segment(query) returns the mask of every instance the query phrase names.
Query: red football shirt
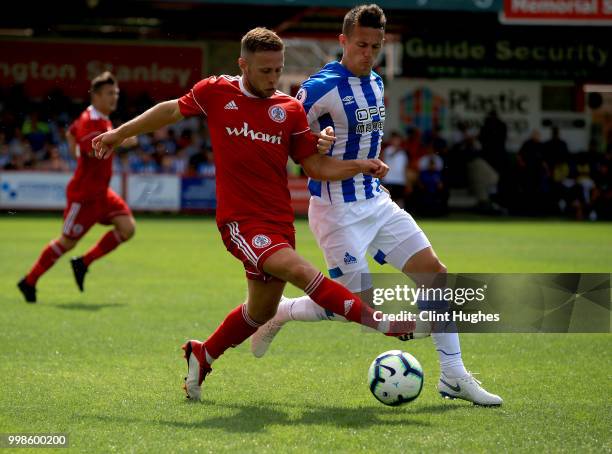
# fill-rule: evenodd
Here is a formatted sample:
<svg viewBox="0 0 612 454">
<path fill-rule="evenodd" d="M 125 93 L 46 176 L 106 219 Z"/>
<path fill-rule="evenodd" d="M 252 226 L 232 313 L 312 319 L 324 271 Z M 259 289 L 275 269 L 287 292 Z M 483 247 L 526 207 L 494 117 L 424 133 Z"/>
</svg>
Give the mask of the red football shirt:
<svg viewBox="0 0 612 454">
<path fill-rule="evenodd" d="M 310 131 L 302 105 L 292 97 L 278 91 L 271 98 L 258 98 L 246 90 L 240 77 L 214 76 L 198 82 L 188 94 L 179 99 L 179 106 L 183 116 L 206 115 L 214 153 L 216 171 L 217 223 L 221 226 L 233 221 L 258 221 L 280 223 L 292 223 L 294 219 L 288 187 L 286 166 L 289 155 L 297 163 L 316 152 L 316 137 Z"/>
<path fill-rule="evenodd" d="M 104 160 L 97 159 L 92 154 L 92 139 L 96 136 L 112 129 L 112 124 L 108 117 L 97 111 L 93 106 L 89 106 L 69 127 L 69 131 L 76 140 L 79 151 L 78 165 L 73 177 L 67 187 L 67 199 L 81 201 L 105 196 L 112 174 L 112 158 Z"/>
</svg>

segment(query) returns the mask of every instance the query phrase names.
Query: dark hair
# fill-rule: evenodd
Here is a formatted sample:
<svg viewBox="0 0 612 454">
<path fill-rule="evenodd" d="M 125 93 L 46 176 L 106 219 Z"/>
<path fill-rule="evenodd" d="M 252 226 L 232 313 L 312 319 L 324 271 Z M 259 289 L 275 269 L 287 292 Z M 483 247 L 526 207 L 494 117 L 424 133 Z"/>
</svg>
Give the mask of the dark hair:
<svg viewBox="0 0 612 454">
<path fill-rule="evenodd" d="M 94 78 L 91 82 L 90 89 L 90 93 L 96 93 L 105 85 L 117 85 L 117 81 L 114 75 L 107 70 Z"/>
<path fill-rule="evenodd" d="M 241 40 L 241 56 L 243 56 L 247 53 L 253 53 L 263 51 L 284 51 L 284 44 L 280 37 L 274 32 L 264 27 L 259 27 L 251 30 L 244 35 Z"/>
<path fill-rule="evenodd" d="M 348 37 L 356 25 L 363 27 L 368 27 L 382 30 L 384 32 L 386 25 L 386 18 L 382 9 L 377 4 L 372 4 L 368 5 L 363 5 L 357 6 L 352 9 L 345 15 L 342 29 L 342 33 Z"/>
</svg>

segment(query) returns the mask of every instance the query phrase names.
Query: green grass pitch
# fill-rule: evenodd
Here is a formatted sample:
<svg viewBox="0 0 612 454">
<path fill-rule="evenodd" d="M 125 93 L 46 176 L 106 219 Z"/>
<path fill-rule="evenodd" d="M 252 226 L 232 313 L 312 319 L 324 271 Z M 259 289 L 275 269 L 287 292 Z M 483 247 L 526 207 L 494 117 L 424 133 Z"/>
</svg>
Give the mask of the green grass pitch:
<svg viewBox="0 0 612 454">
<path fill-rule="evenodd" d="M 205 383 L 203 403 L 187 403 L 180 388 L 186 367 L 179 345 L 189 338 L 206 338 L 228 312 L 245 298 L 246 288 L 241 265 L 225 251 L 212 218 L 139 218 L 135 239 L 93 265 L 87 277 L 85 294 L 78 293 L 66 256 L 38 283 L 39 304 L 25 305 L 15 285 L 62 224 L 59 216 L 25 216 L 19 214 L 0 218 L 0 432 L 67 432 L 72 450 L 80 452 L 372 452 L 611 451 L 612 380 L 611 338 L 609 334 L 462 335 L 462 349 L 467 368 L 480 373 L 486 387 L 506 399 L 502 408 L 479 408 L 462 401 L 443 401 L 435 390 L 439 369 L 431 339 L 404 343 L 375 334 L 363 334 L 358 326 L 336 323 L 291 323 L 279 335 L 263 359 L 251 357 L 248 342 L 225 353 Z M 612 272 L 612 225 L 562 222 L 423 221 L 422 226 L 451 272 Z M 424 366 L 425 384 L 421 396 L 413 403 L 395 409 L 381 405 L 370 395 L 366 382 L 367 368 L 376 354 L 398 347 L 413 353 Z M 305 221 L 297 221 L 298 251 L 324 270 L 324 262 Z M 83 253 L 105 230 L 96 226 L 74 252 Z M 299 295 L 292 287 L 286 294 Z"/>
</svg>

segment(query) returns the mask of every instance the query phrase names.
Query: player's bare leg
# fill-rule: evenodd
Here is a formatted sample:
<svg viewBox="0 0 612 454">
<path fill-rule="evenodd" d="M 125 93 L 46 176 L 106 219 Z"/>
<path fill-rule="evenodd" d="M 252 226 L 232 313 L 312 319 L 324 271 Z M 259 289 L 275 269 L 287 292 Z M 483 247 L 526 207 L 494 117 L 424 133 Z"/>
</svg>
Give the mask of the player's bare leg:
<svg viewBox="0 0 612 454">
<path fill-rule="evenodd" d="M 73 248 L 79 241 L 63 235 L 53 240 L 44 248 L 39 257 L 27 275 L 18 282 L 18 287 L 23 295 L 26 302 L 33 303 L 37 302 L 36 293 L 36 284 L 39 278 L 64 254 Z"/>
<path fill-rule="evenodd" d="M 206 377 L 212 370 L 211 364 L 230 347 L 234 347 L 240 344 L 252 334 L 264 323 L 274 316 L 276 309 L 285 286 L 285 282 L 274 280 L 268 282 L 248 280 L 248 292 L 247 301 L 233 310 L 206 341 L 190 340 L 183 345 L 188 367 L 188 372 L 185 378 L 184 388 L 188 399 L 199 400 L 201 396 L 201 386 Z"/>
<path fill-rule="evenodd" d="M 84 291 L 84 280 L 90 264 L 94 261 L 109 253 L 122 243 L 132 238 L 135 232 L 135 221 L 132 215 L 120 215 L 111 219 L 114 229 L 108 232 L 84 255 L 80 257 L 72 257 L 71 264 L 75 280 L 80 291 Z"/>
</svg>

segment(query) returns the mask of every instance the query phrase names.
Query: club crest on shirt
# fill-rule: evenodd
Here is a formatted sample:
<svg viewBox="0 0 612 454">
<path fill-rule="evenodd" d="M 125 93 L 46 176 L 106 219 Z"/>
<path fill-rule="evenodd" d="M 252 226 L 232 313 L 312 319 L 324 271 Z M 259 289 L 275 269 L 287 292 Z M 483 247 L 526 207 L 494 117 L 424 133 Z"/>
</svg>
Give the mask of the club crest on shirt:
<svg viewBox="0 0 612 454">
<path fill-rule="evenodd" d="M 307 92 L 305 88 L 301 88 L 297 93 L 295 97 L 296 97 L 297 100 L 303 104 L 305 101 L 307 97 Z"/>
<path fill-rule="evenodd" d="M 259 235 L 254 236 L 252 240 L 252 245 L 257 248 L 263 248 L 268 246 L 271 244 L 271 240 L 268 236 L 261 234 L 257 234 Z"/>
<path fill-rule="evenodd" d="M 270 118 L 274 121 L 278 123 L 282 123 L 285 121 L 286 117 L 286 112 L 284 108 L 282 106 L 278 105 L 274 105 L 269 108 L 268 113 Z"/>
<path fill-rule="evenodd" d="M 80 235 L 83 231 L 83 226 L 80 224 L 75 224 L 72 229 L 74 235 Z"/>
</svg>

